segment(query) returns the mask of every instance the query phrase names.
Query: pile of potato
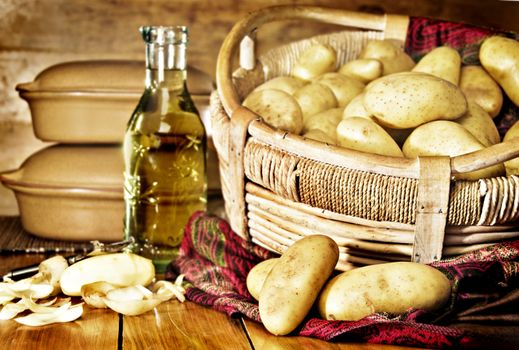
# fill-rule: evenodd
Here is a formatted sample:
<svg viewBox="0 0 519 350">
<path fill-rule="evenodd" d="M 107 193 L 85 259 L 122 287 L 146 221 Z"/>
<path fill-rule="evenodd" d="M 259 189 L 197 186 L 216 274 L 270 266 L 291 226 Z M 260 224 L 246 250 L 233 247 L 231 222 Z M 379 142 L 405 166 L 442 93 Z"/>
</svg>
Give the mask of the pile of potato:
<svg viewBox="0 0 519 350">
<path fill-rule="evenodd" d="M 348 62 L 337 69 L 337 52 L 329 45 L 315 43 L 302 53 L 292 68 L 291 75 L 277 77 L 267 81 L 256 88 L 243 100 L 243 105 L 260 115 L 271 126 L 316 140 L 364 152 L 396 157 L 439 156 L 456 156 L 476 151 L 500 142 L 500 136 L 493 120 L 500 112 L 503 102 L 503 90 L 515 105 L 519 105 L 519 42 L 505 37 L 493 36 L 486 39 L 481 45 L 479 55 L 481 66 L 463 66 L 459 53 L 454 49 L 446 46 L 435 48 L 415 63 L 394 40 L 374 40 L 367 43 L 357 59 Z M 458 179 L 475 179 L 504 175 L 519 174 L 519 159 L 507 162 L 473 172 L 459 175 Z M 519 134 L 519 125 L 510 129 L 504 139 L 508 140 Z"/>
<path fill-rule="evenodd" d="M 447 304 L 451 291 L 451 283 L 441 272 L 427 265 L 410 262 L 396 262 L 360 267 L 331 277 L 339 257 L 338 245 L 330 238 L 323 235 L 311 235 L 298 240 L 286 250 L 280 258 L 274 258 L 261 262 L 250 271 L 247 277 L 247 287 L 251 295 L 258 301 L 261 320 L 267 330 L 276 335 L 286 335 L 298 327 L 315 305 L 321 319 L 355 321 L 375 313 L 387 313 L 391 315 L 403 314 L 411 308 L 432 311 L 438 310 Z"/>
</svg>

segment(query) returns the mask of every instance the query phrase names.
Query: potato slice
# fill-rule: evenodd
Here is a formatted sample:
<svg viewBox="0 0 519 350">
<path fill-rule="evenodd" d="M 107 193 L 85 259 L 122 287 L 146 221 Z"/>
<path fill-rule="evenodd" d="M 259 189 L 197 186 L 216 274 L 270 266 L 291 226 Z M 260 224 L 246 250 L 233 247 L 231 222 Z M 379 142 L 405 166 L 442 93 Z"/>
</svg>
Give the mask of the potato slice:
<svg viewBox="0 0 519 350">
<path fill-rule="evenodd" d="M 334 48 L 329 45 L 320 43 L 314 44 L 304 51 L 301 54 L 292 68 L 291 75 L 304 80 L 310 80 L 324 73 L 335 71 L 336 67 L 337 54 Z"/>
<path fill-rule="evenodd" d="M 375 59 L 381 62 L 383 70 L 381 75 L 387 75 L 404 71 L 409 71 L 414 67 L 415 63 L 411 57 L 405 53 L 401 47 L 393 40 L 373 40 L 368 42 L 359 55 L 358 59 Z"/>
<path fill-rule="evenodd" d="M 459 86 L 468 100 L 472 100 L 483 108 L 493 118 L 497 116 L 502 108 L 503 100 L 503 95 L 501 89 L 494 79 L 480 66 L 462 66 Z"/>
<path fill-rule="evenodd" d="M 380 124 L 391 128 L 400 129 L 412 128 L 430 121 L 439 119 L 450 120 L 457 119 L 467 112 L 467 102 L 461 90 L 455 85 L 443 79 L 422 72 L 403 72 L 382 77 L 370 83 L 366 88 L 363 102 L 366 109 Z"/>
<path fill-rule="evenodd" d="M 357 80 L 336 72 L 329 72 L 331 73 L 326 73 L 317 77 L 314 81 L 322 84 L 327 86 L 331 89 L 335 96 L 337 100 L 337 106 L 341 107 L 345 107 L 353 98 L 361 93 L 365 87 L 364 83 Z"/>
<path fill-rule="evenodd" d="M 381 76 L 383 72 L 383 65 L 379 60 L 375 59 L 366 58 L 364 59 L 356 59 L 348 62 L 341 66 L 338 71 L 340 73 L 358 80 L 365 84 Z"/>
<path fill-rule="evenodd" d="M 304 86 L 298 90 L 293 95 L 301 109 L 303 117 L 303 123 L 309 116 L 329 109 L 337 107 L 337 100 L 332 90 L 328 86 L 315 82 Z"/>
<path fill-rule="evenodd" d="M 468 101 L 468 109 L 466 114 L 460 118 L 454 121 L 463 126 L 485 146 L 487 147 L 500 142 L 500 136 L 497 128 L 492 118 L 484 109 L 474 102 Z"/>
<path fill-rule="evenodd" d="M 418 72 L 427 73 L 446 80 L 456 85 L 459 83 L 461 66 L 461 58 L 457 50 L 447 46 L 443 46 L 435 48 L 422 57 L 412 70 L 414 72 Z"/>
<path fill-rule="evenodd" d="M 299 134 L 303 127 L 303 116 L 302 111 L 296 99 L 286 92 L 279 90 L 272 90 L 269 89 L 265 90 L 254 91 L 244 100 L 243 105 L 263 118 L 265 122 L 273 127 L 293 133 Z"/>
<path fill-rule="evenodd" d="M 512 39 L 499 36 L 493 36 L 484 40 L 480 48 L 479 57 L 482 65 L 485 69 L 498 83 L 503 89 L 512 102 L 519 107 L 519 41 Z"/>
<path fill-rule="evenodd" d="M 411 158 L 419 156 L 448 156 L 452 157 L 477 151 L 486 147 L 463 126 L 453 121 L 437 120 L 421 125 L 412 132 L 404 143 L 402 150 L 405 156 Z M 503 164 L 498 164 L 493 166 L 485 168 L 472 172 L 459 174 L 455 176 L 456 179 L 473 180 L 490 177 L 501 176 L 505 172 Z"/>
<path fill-rule="evenodd" d="M 295 91 L 304 86 L 307 82 L 298 78 L 290 76 L 279 76 L 268 80 L 254 89 L 254 91 L 263 90 L 268 90 L 275 89 L 280 90 L 292 95 Z"/>
<path fill-rule="evenodd" d="M 341 121 L 337 127 L 337 144 L 343 147 L 368 153 L 391 156 L 398 157 L 404 157 L 400 148 L 390 135 L 380 126 L 370 119 L 359 117 L 350 117 Z"/>
</svg>

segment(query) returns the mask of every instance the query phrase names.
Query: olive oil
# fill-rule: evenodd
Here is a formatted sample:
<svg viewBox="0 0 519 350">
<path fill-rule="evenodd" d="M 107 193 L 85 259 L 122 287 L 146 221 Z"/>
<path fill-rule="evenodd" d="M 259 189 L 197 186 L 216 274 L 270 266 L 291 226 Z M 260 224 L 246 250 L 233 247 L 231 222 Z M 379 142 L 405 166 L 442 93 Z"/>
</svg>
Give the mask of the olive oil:
<svg viewBox="0 0 519 350">
<path fill-rule="evenodd" d="M 188 218 L 196 211 L 206 209 L 207 195 L 206 162 L 206 133 L 198 112 L 189 94 L 186 83 L 185 47 L 187 40 L 187 33 L 184 27 L 142 27 L 141 31 L 147 43 L 146 87 L 138 105 L 130 119 L 124 139 L 125 177 L 124 187 L 125 207 L 125 237 L 135 239 L 132 251 L 153 260 L 158 273 L 163 272 L 167 264 L 176 257 Z"/>
</svg>

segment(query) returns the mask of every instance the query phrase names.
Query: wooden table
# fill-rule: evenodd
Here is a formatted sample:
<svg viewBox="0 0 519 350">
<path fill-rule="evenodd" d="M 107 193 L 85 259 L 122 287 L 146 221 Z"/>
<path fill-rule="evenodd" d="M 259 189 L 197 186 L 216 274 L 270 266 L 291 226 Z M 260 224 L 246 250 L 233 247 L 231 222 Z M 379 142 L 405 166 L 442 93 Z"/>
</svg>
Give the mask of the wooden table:
<svg viewBox="0 0 519 350">
<path fill-rule="evenodd" d="M 12 320 L 0 321 L 0 349 L 56 349 L 221 349 L 232 350 L 251 349 L 261 350 L 284 349 L 328 349 L 403 350 L 416 348 L 368 344 L 342 343 L 329 343 L 312 338 L 288 336 L 276 337 L 267 332 L 261 324 L 244 319 L 231 319 L 227 315 L 188 301 L 181 303 L 177 301 L 170 301 L 161 304 L 154 310 L 138 316 L 122 316 L 108 309 L 96 309 L 85 307 L 83 316 L 78 321 L 62 324 L 55 324 L 39 327 L 23 326 Z M 0 258 L 0 275 L 4 274 L 13 268 L 20 267 L 39 262 L 47 257 L 43 254 L 2 254 Z"/>
</svg>

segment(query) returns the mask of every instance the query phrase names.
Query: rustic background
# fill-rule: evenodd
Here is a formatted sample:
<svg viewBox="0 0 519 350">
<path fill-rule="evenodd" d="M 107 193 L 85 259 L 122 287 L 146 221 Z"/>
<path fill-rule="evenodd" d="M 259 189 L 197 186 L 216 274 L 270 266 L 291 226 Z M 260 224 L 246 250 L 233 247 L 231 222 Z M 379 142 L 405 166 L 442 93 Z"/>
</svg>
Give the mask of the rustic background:
<svg viewBox="0 0 519 350">
<path fill-rule="evenodd" d="M 234 23 L 250 11 L 263 7 L 284 4 L 309 4 L 367 12 L 392 13 L 432 17 L 519 31 L 519 1 L 471 0 L 341 0 L 289 1 L 261 0 L 248 1 L 226 0 L 63 0 L 0 0 L 0 93 L 0 171 L 17 168 L 27 156 L 46 145 L 33 137 L 30 115 L 26 103 L 18 97 L 15 87 L 18 83 L 32 81 L 37 73 L 56 62 L 78 59 L 118 58 L 144 58 L 143 44 L 138 32 L 139 26 L 146 24 L 184 24 L 190 27 L 189 63 L 214 77 L 216 57 L 222 41 Z M 322 25 L 310 25 L 300 26 L 297 22 L 273 23 L 259 32 L 260 52 L 286 41 L 333 29 Z M 0 215 L 16 215 L 18 211 L 12 193 L 0 185 Z"/>
</svg>

